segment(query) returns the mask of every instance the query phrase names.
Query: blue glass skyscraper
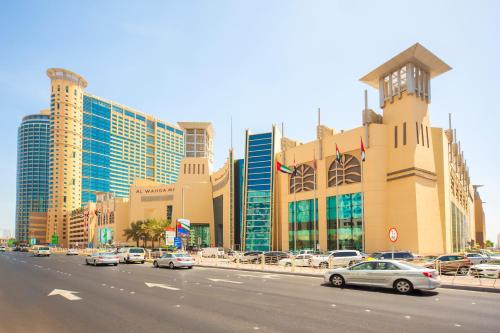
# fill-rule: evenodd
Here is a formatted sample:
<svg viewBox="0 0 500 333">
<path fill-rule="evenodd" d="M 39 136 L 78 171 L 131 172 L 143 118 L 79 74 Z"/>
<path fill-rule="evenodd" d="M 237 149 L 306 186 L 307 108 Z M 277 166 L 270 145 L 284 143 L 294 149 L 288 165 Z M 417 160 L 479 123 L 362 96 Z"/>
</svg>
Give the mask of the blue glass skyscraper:
<svg viewBox="0 0 500 333">
<path fill-rule="evenodd" d="M 39 114 L 24 116 L 18 130 L 17 182 L 16 199 L 16 239 L 23 242 L 28 242 L 30 237 L 29 222 L 30 213 L 35 212 L 42 213 L 47 211 L 48 207 L 49 185 L 49 158 L 50 136 L 50 123 L 48 111 L 43 111 Z"/>
</svg>

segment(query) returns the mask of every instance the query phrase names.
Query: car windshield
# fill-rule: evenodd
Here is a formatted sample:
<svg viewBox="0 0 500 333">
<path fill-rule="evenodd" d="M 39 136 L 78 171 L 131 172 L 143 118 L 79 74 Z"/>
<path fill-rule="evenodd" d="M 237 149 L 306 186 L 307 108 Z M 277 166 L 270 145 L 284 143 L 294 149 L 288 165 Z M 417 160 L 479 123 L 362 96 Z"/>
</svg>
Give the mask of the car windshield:
<svg viewBox="0 0 500 333">
<path fill-rule="evenodd" d="M 105 253 L 101 253 L 101 255 L 106 256 L 115 256 L 115 254 L 111 252 L 107 252 Z"/>
<path fill-rule="evenodd" d="M 49 247 L 40 247 L 39 250 L 49 251 L 50 250 Z"/>
<path fill-rule="evenodd" d="M 140 248 L 132 248 L 128 251 L 131 253 L 144 253 L 144 250 Z"/>
</svg>

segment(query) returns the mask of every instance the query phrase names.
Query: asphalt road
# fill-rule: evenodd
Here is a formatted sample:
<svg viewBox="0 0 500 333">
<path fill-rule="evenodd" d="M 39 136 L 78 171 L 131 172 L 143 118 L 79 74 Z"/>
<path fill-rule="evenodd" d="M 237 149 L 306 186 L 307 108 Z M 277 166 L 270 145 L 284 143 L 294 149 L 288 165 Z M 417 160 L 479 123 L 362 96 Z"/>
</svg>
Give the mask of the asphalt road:
<svg viewBox="0 0 500 333">
<path fill-rule="evenodd" d="M 338 289 L 322 284 L 322 279 L 196 267 L 192 269 L 155 269 L 149 264 L 136 264 L 96 267 L 84 265 L 84 258 L 53 255 L 48 258 L 37 258 L 27 253 L 0 253 L 0 332 L 18 333 L 63 332 L 247 332 L 255 331 L 274 332 L 492 332 L 500 330 L 500 294 L 494 293 L 442 289 L 405 296 L 381 289 L 353 288 Z M 56 289 L 78 292 L 67 296 L 76 299 L 69 300 L 60 295 L 47 296 Z M 145 283 L 160 284 L 164 287 L 150 286 Z"/>
</svg>

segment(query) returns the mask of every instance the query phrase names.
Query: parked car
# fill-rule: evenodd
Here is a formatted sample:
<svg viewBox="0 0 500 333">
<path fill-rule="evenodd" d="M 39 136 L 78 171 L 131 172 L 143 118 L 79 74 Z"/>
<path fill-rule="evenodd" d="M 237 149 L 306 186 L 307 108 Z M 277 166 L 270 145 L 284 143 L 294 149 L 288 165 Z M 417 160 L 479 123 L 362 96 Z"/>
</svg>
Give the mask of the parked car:
<svg viewBox="0 0 500 333">
<path fill-rule="evenodd" d="M 394 252 L 379 252 L 373 253 L 369 258 L 381 260 L 387 259 L 394 260 L 405 260 L 410 261 L 415 259 L 416 257 L 411 252 L 405 251 L 396 251 Z"/>
<path fill-rule="evenodd" d="M 29 252 L 30 248 L 27 246 L 21 246 L 19 249 L 20 252 Z"/>
<path fill-rule="evenodd" d="M 37 257 L 40 256 L 50 256 L 51 252 L 49 247 L 47 246 L 35 246 L 33 249 L 33 255 Z"/>
<path fill-rule="evenodd" d="M 152 258 L 158 258 L 162 256 L 164 254 L 168 252 L 167 249 L 163 248 L 154 248 L 150 250 L 151 259 Z"/>
<path fill-rule="evenodd" d="M 468 273 L 469 269 L 472 265 L 471 261 L 466 257 L 462 255 L 443 255 L 438 257 L 435 261 L 425 263 L 423 267 L 432 268 L 437 268 L 441 274 L 450 274 L 465 275 Z"/>
<path fill-rule="evenodd" d="M 285 252 L 277 251 L 271 251 L 269 252 L 265 252 L 264 255 L 264 260 L 266 264 L 276 264 L 282 259 L 289 258 L 289 254 Z M 259 263 L 261 262 L 261 258 L 260 257 L 258 261 Z"/>
<path fill-rule="evenodd" d="M 6 252 L 6 247 L 4 246 L 0 246 L 0 252 Z"/>
<path fill-rule="evenodd" d="M 122 263 L 126 263 L 137 262 L 144 263 L 145 261 L 145 252 L 144 248 L 136 247 L 126 247 L 124 248 L 120 248 L 117 252 L 117 254 L 119 258 L 119 262 Z"/>
<path fill-rule="evenodd" d="M 310 267 L 313 256 L 312 254 L 304 254 L 302 255 L 298 255 L 294 258 L 289 257 L 287 258 L 281 259 L 278 264 L 281 266 L 290 267 L 294 265 L 298 267 Z"/>
<path fill-rule="evenodd" d="M 478 264 L 485 263 L 488 261 L 488 257 L 484 256 L 479 253 L 468 253 L 464 255 L 470 260 L 472 264 L 476 265 Z"/>
<path fill-rule="evenodd" d="M 500 259 L 496 259 L 486 263 L 477 264 L 470 267 L 470 274 L 475 277 L 487 277 L 491 278 L 500 279 Z"/>
<path fill-rule="evenodd" d="M 93 266 L 102 265 L 112 265 L 117 266 L 119 262 L 119 257 L 116 253 L 112 252 L 100 252 L 102 253 L 97 252 L 92 254 L 85 258 L 86 264 L 89 265 L 95 265 Z"/>
<path fill-rule="evenodd" d="M 240 263 L 258 263 L 260 260 L 261 256 L 263 253 L 263 251 L 249 251 L 244 253 L 239 257 Z"/>
<path fill-rule="evenodd" d="M 225 256 L 225 253 L 224 248 L 220 247 L 210 247 L 206 248 L 203 248 L 202 251 L 202 255 L 203 257 L 216 258 L 216 257 L 221 258 Z"/>
<path fill-rule="evenodd" d="M 79 253 L 77 249 L 68 249 L 66 253 L 66 255 L 78 255 Z"/>
<path fill-rule="evenodd" d="M 331 264 L 333 267 L 340 266 L 349 266 L 357 262 L 362 260 L 362 256 L 360 252 L 355 250 L 334 250 L 336 251 L 331 251 L 329 255 L 325 255 L 313 256 L 311 260 L 311 267 L 328 268 Z"/>
<path fill-rule="evenodd" d="M 195 259 L 187 254 L 181 253 L 167 253 L 158 258 L 154 260 L 153 265 L 155 268 L 164 267 L 168 267 L 172 269 L 182 267 L 186 267 L 190 270 L 195 264 Z"/>
<path fill-rule="evenodd" d="M 392 260 L 372 260 L 374 261 L 362 262 L 350 267 L 333 269 L 326 272 L 324 276 L 324 281 L 330 283 L 336 287 L 342 287 L 346 285 L 357 285 L 374 286 L 387 288 L 391 288 L 402 294 L 406 294 L 416 290 L 433 290 L 441 285 L 438 273 L 436 270 L 418 266 L 409 263 Z"/>
</svg>

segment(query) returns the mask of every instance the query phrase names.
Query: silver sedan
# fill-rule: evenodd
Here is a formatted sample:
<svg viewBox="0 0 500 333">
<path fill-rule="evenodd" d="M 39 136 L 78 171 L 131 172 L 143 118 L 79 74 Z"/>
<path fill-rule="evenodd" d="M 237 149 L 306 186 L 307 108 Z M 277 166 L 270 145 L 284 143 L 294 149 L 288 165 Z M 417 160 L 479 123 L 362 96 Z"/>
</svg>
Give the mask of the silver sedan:
<svg viewBox="0 0 500 333">
<path fill-rule="evenodd" d="M 91 264 L 95 266 L 100 265 L 112 265 L 117 266 L 119 261 L 119 257 L 114 253 L 94 253 L 85 258 L 87 266 L 88 265 L 92 265 Z"/>
<path fill-rule="evenodd" d="M 437 288 L 441 285 L 438 272 L 435 270 L 393 260 L 376 260 L 372 261 L 364 262 L 345 268 L 333 269 L 326 272 L 324 276 L 324 281 L 330 283 L 336 287 L 342 287 L 347 284 L 354 285 L 374 286 L 394 289 L 398 292 L 404 294 L 410 293 L 414 290 L 431 290 Z"/>
<path fill-rule="evenodd" d="M 181 253 L 168 253 L 163 255 L 159 258 L 155 259 L 152 265 L 157 268 L 162 267 L 168 267 L 172 269 L 180 267 L 186 267 L 190 269 L 194 266 L 195 262 L 194 258 L 185 254 Z"/>
</svg>

